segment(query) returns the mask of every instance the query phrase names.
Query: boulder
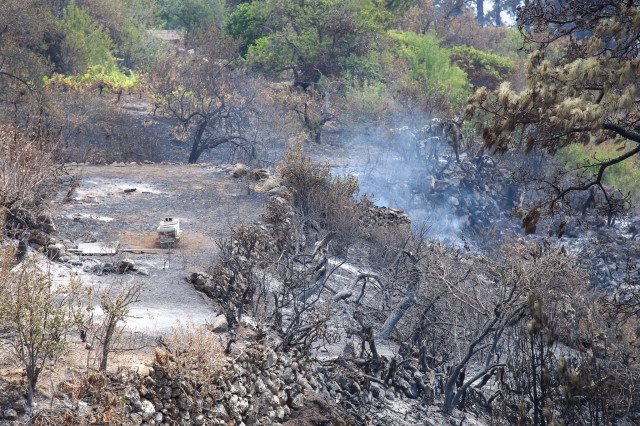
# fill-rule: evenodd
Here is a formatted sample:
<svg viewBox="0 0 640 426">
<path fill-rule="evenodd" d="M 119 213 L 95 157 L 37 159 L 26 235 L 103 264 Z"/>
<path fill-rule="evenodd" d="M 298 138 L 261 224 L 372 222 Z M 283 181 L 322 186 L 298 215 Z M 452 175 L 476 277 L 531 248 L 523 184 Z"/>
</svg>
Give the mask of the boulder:
<svg viewBox="0 0 640 426">
<path fill-rule="evenodd" d="M 266 179 L 270 177 L 270 173 L 269 170 L 265 169 L 253 169 L 255 170 L 251 170 L 250 175 L 251 178 L 259 181 L 260 180 Z"/>
<path fill-rule="evenodd" d="M 153 375 L 154 371 L 155 370 L 151 367 L 147 366 L 143 364 L 138 364 L 131 367 L 131 370 L 137 374 L 137 376 L 142 378 L 145 377 Z"/>
<path fill-rule="evenodd" d="M 13 421 L 18 419 L 18 413 L 13 409 L 8 409 L 2 414 L 4 415 L 4 419 L 8 420 Z"/>
<path fill-rule="evenodd" d="M 135 263 L 132 259 L 128 258 L 126 258 L 117 262 L 115 269 L 117 273 L 124 273 L 130 270 L 135 272 Z"/>
<path fill-rule="evenodd" d="M 53 244 L 49 244 L 47 247 L 47 254 L 49 258 L 53 260 L 57 260 L 61 257 L 66 253 L 66 249 L 64 245 L 61 243 L 57 242 Z"/>
<path fill-rule="evenodd" d="M 203 272 L 194 272 L 189 276 L 188 281 L 193 284 L 196 290 L 202 291 L 213 278 L 208 274 Z"/>
<path fill-rule="evenodd" d="M 264 357 L 262 365 L 262 368 L 266 370 L 271 368 L 276 364 L 277 360 L 277 356 L 275 352 L 271 349 L 267 348 L 263 356 Z"/>
<path fill-rule="evenodd" d="M 239 163 L 237 163 L 234 168 L 232 172 L 232 176 L 238 178 L 246 176 L 250 173 L 251 169 L 247 166 L 243 164 Z"/>
<path fill-rule="evenodd" d="M 12 404 L 12 408 L 18 413 L 25 413 L 27 410 L 27 406 L 26 401 L 22 398 L 21 398 L 17 400 Z"/>
<path fill-rule="evenodd" d="M 147 421 L 154 417 L 155 413 L 155 408 L 153 404 L 149 401 L 145 399 L 143 401 L 142 399 L 140 406 L 141 406 L 140 413 L 142 417 L 143 421 Z"/>
<path fill-rule="evenodd" d="M 211 329 L 214 332 L 224 332 L 228 331 L 228 323 L 225 315 L 218 315 L 214 320 Z"/>
<path fill-rule="evenodd" d="M 262 193 L 269 192 L 277 188 L 282 188 L 282 178 L 278 175 L 273 175 L 261 180 L 256 184 L 254 188 L 255 192 Z"/>
</svg>

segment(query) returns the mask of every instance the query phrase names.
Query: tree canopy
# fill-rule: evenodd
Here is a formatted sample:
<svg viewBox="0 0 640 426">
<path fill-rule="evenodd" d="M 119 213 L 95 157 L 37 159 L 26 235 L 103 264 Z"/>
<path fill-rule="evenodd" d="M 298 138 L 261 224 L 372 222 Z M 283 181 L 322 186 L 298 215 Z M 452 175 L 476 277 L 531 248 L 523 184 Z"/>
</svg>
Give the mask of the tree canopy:
<svg viewBox="0 0 640 426">
<path fill-rule="evenodd" d="M 640 111 L 637 95 L 640 64 L 638 49 L 640 13 L 638 2 L 593 1 L 558 1 L 553 6 L 534 1 L 519 14 L 519 25 L 534 50 L 526 65 L 526 87 L 518 92 L 511 89 L 508 81 L 492 92 L 482 88 L 475 93 L 467 110 L 468 116 L 484 117 L 488 122 L 483 126 L 482 135 L 486 147 L 501 151 L 522 145 L 527 152 L 537 147 L 552 153 L 573 143 L 600 145 L 604 143 L 620 145 L 621 151 L 617 157 L 588 165 L 593 172 L 586 181 L 572 185 L 556 187 L 548 205 L 552 208 L 572 192 L 596 187 L 602 191 L 611 209 L 615 209 L 616 205 L 603 186 L 603 176 L 608 167 L 632 157 L 640 152 Z M 625 147 L 625 142 L 632 142 L 632 147 Z"/>
</svg>

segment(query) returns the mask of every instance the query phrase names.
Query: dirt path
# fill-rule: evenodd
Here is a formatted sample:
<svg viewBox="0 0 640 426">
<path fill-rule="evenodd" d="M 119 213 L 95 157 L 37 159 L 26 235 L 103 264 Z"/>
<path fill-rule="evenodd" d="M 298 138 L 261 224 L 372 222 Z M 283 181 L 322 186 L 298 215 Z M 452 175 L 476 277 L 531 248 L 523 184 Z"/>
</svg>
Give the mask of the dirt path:
<svg viewBox="0 0 640 426">
<path fill-rule="evenodd" d="M 145 283 L 141 301 L 133 310 L 134 317 L 128 321 L 131 328 L 151 334 L 159 334 L 168 331 L 178 319 L 185 321 L 189 316 L 197 323 L 205 322 L 215 316 L 215 310 L 207 299 L 194 290 L 183 278 L 191 271 L 204 269 L 212 263 L 217 252 L 215 241 L 228 235 L 229 225 L 237 223 L 252 223 L 259 220 L 265 196 L 260 194 L 247 195 L 247 182 L 230 177 L 227 167 L 149 164 L 151 165 L 69 166 L 70 175 L 82 177 L 69 203 L 61 203 L 68 188 L 62 190 L 54 207 L 54 220 L 58 230 L 56 236 L 70 248 L 76 247 L 78 243 L 99 241 L 110 243 L 119 242 L 120 247 L 136 249 L 157 249 L 142 253 L 120 252 L 114 255 L 100 256 L 74 256 L 56 273 L 63 280 L 66 268 L 79 275 L 83 282 L 96 288 L 104 288 L 119 280 L 137 280 Z M 156 228 L 160 219 L 165 216 L 180 217 L 184 236 L 175 250 L 160 250 L 156 245 Z M 115 263 L 124 258 L 131 258 L 142 273 L 121 275 L 110 274 L 99 276 L 92 271 L 98 263 Z"/>
</svg>

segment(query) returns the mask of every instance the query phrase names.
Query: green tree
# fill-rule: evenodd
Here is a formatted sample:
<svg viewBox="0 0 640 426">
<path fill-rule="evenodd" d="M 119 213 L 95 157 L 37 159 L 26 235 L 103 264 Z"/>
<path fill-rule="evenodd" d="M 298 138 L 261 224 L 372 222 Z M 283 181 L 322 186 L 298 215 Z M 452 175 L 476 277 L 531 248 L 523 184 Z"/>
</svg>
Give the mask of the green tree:
<svg viewBox="0 0 640 426">
<path fill-rule="evenodd" d="M 148 32 L 149 28 L 160 25 L 158 17 L 160 12 L 156 1 L 146 0 L 112 0 L 107 2 L 99 0 L 77 0 L 77 5 L 89 12 L 94 22 L 105 30 L 113 42 L 113 53 L 118 59 L 119 65 L 124 68 L 149 70 L 159 52 L 159 42 Z"/>
<path fill-rule="evenodd" d="M 65 65 L 65 73 L 83 72 L 93 65 L 102 65 L 112 70 L 117 66 L 114 54 L 114 45 L 107 31 L 95 21 L 87 9 L 77 6 L 73 0 L 65 9 L 61 23 L 65 36 L 63 47 L 63 53 Z"/>
<path fill-rule="evenodd" d="M 439 94 L 445 97 L 451 105 L 459 104 L 466 95 L 468 84 L 466 73 L 450 61 L 450 50 L 440 46 L 439 41 L 433 32 L 421 35 L 411 32 L 405 32 L 392 30 L 388 33 L 395 43 L 394 51 L 398 58 L 406 60 L 409 68 L 408 79 L 404 84 L 408 86 L 418 86 L 413 89 L 418 97 L 428 97 L 434 94 Z"/>
<path fill-rule="evenodd" d="M 268 16 L 264 24 L 264 31 L 267 35 L 258 39 L 249 48 L 249 62 L 257 68 L 269 73 L 279 74 L 286 71 L 292 73 L 294 85 L 305 89 L 315 86 L 323 76 L 329 78 L 339 77 L 348 71 L 352 76 L 370 69 L 374 61 L 369 57 L 382 30 L 388 23 L 390 16 L 382 7 L 374 3 L 368 3 L 357 8 L 353 3 L 334 0 L 268 0 L 264 2 L 252 2 L 252 8 L 265 8 L 262 16 Z"/>
<path fill-rule="evenodd" d="M 243 3 L 238 5 L 233 13 L 228 16 L 225 26 L 226 32 L 236 39 L 242 38 L 242 42 L 240 49 L 240 53 L 245 57 L 249 48 L 255 41 L 265 35 L 265 17 L 263 13 L 264 8 L 260 7 L 259 3 L 255 2 L 253 3 Z"/>
<path fill-rule="evenodd" d="M 191 31 L 204 28 L 208 25 L 214 25 L 220 27 L 224 20 L 224 0 L 160 0 L 161 10 L 160 17 L 165 20 L 167 29 L 183 29 L 187 31 Z"/>
<path fill-rule="evenodd" d="M 50 73 L 53 67 L 49 58 L 55 53 L 50 50 L 53 39 L 59 36 L 55 27 L 55 20 L 50 10 L 42 1 L 34 0 L 8 0 L 0 2 L 0 101 L 12 103 L 38 86 L 42 76 Z"/>
<path fill-rule="evenodd" d="M 480 120 L 485 147 L 502 151 L 521 146 L 528 152 L 537 147 L 552 153 L 573 143 L 592 144 L 596 145 L 606 142 L 623 146 L 628 141 L 631 145 L 614 158 L 588 164 L 585 179 L 568 185 L 561 181 L 551 181 L 550 195 L 544 202 L 550 213 L 559 205 L 570 205 L 570 193 L 598 188 L 611 216 L 619 211 L 621 203 L 609 194 L 603 184 L 604 175 L 608 168 L 640 153 L 640 104 L 637 98 L 640 73 L 640 65 L 637 26 L 640 21 L 640 1 L 621 2 L 610 0 L 598 2 L 561 0 L 557 2 L 558 7 L 547 8 L 540 2 L 532 2 L 519 14 L 519 26 L 527 40 L 538 48 L 530 56 L 526 69 L 527 87 L 518 94 L 506 82 L 493 92 L 481 88 L 471 99 L 466 115 Z"/>
</svg>

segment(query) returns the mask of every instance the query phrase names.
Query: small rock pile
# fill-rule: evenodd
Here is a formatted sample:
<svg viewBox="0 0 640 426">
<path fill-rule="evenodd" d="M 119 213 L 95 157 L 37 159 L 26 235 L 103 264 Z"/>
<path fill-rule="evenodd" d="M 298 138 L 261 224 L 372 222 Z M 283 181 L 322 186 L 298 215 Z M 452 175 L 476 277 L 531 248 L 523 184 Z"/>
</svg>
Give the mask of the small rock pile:
<svg viewBox="0 0 640 426">
<path fill-rule="evenodd" d="M 252 169 L 248 166 L 240 163 L 237 163 L 231 171 L 231 175 L 236 178 L 247 178 L 257 182 L 254 184 L 249 184 L 249 191 L 254 191 L 260 193 L 276 193 L 286 191 L 282 184 L 282 177 L 278 174 L 272 175 L 270 171 L 266 169 Z"/>
<path fill-rule="evenodd" d="M 461 220 L 464 225 L 478 231 L 509 215 L 513 207 L 520 203 L 520 192 L 511 181 L 511 176 L 508 172 L 497 167 L 490 157 L 480 157 L 472 161 L 451 162 L 444 169 L 438 170 L 426 176 L 422 186 L 418 188 L 418 196 L 414 198 L 414 203 L 423 203 L 435 211 L 440 206 L 447 206 L 450 211 Z"/>
<path fill-rule="evenodd" d="M 403 210 L 399 210 L 387 207 L 381 207 L 368 203 L 366 204 L 361 204 L 362 208 L 362 213 L 361 222 L 364 228 L 382 227 L 385 228 L 392 226 L 407 227 L 409 230 L 411 226 L 411 219 Z"/>
</svg>

